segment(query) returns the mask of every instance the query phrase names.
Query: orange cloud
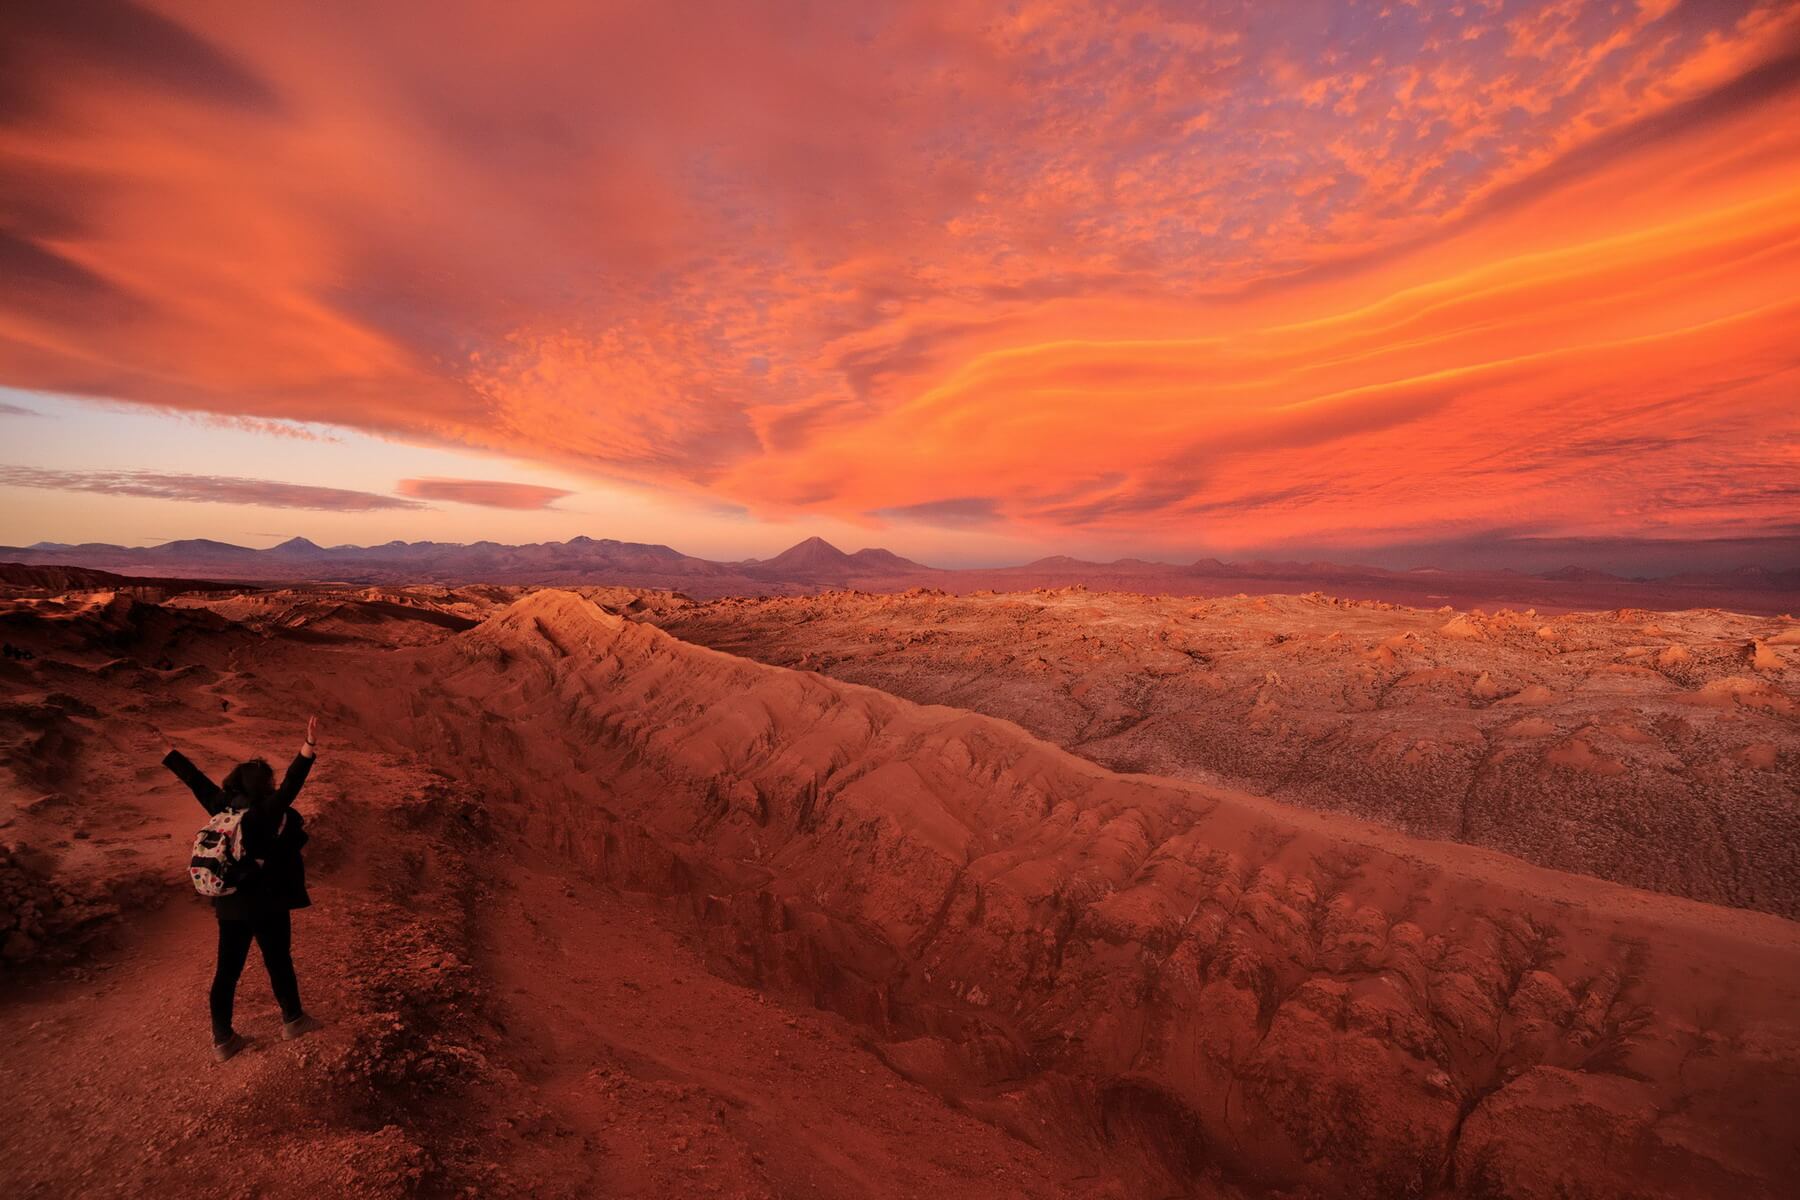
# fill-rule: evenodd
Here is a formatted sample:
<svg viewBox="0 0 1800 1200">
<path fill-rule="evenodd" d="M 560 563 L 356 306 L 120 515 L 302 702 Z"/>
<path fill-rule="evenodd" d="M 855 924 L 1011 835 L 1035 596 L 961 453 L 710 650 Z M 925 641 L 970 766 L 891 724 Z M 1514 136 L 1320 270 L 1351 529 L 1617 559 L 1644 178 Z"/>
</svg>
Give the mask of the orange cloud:
<svg viewBox="0 0 1800 1200">
<path fill-rule="evenodd" d="M 569 490 L 525 483 L 444 478 L 410 478 L 399 481 L 396 488 L 402 495 L 425 500 L 435 500 L 514 510 L 541 510 L 553 507 L 555 501 L 574 494 Z"/>
<path fill-rule="evenodd" d="M 1787 3 L 1344 4 L 1323 21 L 1287 5 L 1027 4 L 828 5 L 791 20 L 740 5 L 533 4 L 500 19 L 479 3 L 294 6 L 85 1 L 5 8 L 0 35 L 14 50 L 0 104 L 0 384 L 105 397 L 253 422 L 319 422 L 528 459 L 789 517 L 796 514 L 1217 548 L 1457 538 L 1487 530 L 1552 537 L 1732 537 L 1795 533 L 1794 261 L 1800 223 L 1800 19 Z"/>
</svg>

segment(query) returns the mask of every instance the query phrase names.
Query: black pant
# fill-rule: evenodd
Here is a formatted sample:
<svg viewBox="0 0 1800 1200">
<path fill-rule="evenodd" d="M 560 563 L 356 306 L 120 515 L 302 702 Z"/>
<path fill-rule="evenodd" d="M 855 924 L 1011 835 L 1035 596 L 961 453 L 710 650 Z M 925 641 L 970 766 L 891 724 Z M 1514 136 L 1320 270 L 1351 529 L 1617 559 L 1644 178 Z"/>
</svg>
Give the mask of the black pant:
<svg viewBox="0 0 1800 1200">
<path fill-rule="evenodd" d="M 233 1035 L 232 1018 L 236 987 L 253 940 L 258 944 L 284 1021 L 296 1020 L 302 1013 L 296 976 L 291 955 L 291 920 L 288 908 L 273 908 L 255 910 L 249 920 L 218 920 L 219 936 L 217 966 L 209 997 L 214 1040 L 222 1043 Z"/>
</svg>

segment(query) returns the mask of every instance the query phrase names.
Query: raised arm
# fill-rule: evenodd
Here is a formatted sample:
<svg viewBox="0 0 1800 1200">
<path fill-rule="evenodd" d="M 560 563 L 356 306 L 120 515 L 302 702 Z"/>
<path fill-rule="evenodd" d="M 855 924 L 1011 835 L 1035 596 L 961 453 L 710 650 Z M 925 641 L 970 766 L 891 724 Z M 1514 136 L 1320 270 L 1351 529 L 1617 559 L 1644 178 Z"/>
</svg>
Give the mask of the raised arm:
<svg viewBox="0 0 1800 1200">
<path fill-rule="evenodd" d="M 284 808 L 290 806 L 297 796 L 313 764 L 316 754 L 317 717 L 309 718 L 306 738 L 300 750 L 286 772 L 277 794 L 278 804 Z"/>
<path fill-rule="evenodd" d="M 163 765 L 178 777 L 192 792 L 209 814 L 216 814 L 224 804 L 220 789 L 213 781 L 178 750 L 170 747 L 162 761 Z"/>
</svg>

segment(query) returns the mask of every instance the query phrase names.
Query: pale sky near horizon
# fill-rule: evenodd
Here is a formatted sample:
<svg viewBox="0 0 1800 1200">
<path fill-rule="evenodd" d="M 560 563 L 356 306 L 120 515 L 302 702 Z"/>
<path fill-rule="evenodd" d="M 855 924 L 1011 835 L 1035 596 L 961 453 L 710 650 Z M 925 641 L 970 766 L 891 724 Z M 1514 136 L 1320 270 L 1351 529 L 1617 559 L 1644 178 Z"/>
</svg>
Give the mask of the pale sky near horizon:
<svg viewBox="0 0 1800 1200">
<path fill-rule="evenodd" d="M 647 488 L 605 484 L 574 472 L 446 447 L 419 446 L 368 435 L 347 427 L 293 424 L 287 437 L 213 416 L 0 388 L 0 466 L 23 462 L 49 472 L 113 473 L 145 469 L 199 479 L 219 476 L 295 482 L 403 499 L 394 486 L 404 478 L 471 478 L 561 488 L 573 493 L 544 508 L 509 510 L 437 499 L 418 509 L 348 511 L 267 506 L 6 485 L 0 474 L 0 545 L 94 541 L 136 546 L 198 536 L 260 548 L 300 535 L 324 545 L 402 540 L 534 542 L 586 536 L 672 545 L 686 553 L 723 560 L 769 556 L 814 533 L 849 548 L 918 540 L 900 530 L 811 518 L 790 523 L 754 522 L 724 507 L 662 496 Z M 1034 553 L 1029 544 L 976 533 L 947 548 L 934 534 L 928 552 L 949 564 L 1021 561 Z"/>
<path fill-rule="evenodd" d="M 722 559 L 768 555 L 810 534 L 953 566 L 1039 557 L 1328 558 L 1396 565 L 1585 565 L 1650 573 L 1742 563 L 1800 566 L 1800 8 L 1784 0 L 1298 0 L 1291 4 L 1095 0 L 700 7 L 547 0 L 497 8 L 471 0 L 315 3 L 90 0 L 0 7 L 0 37 L 13 52 L 0 85 L 0 544 L 211 537 L 246 544 L 615 537 Z"/>
<path fill-rule="evenodd" d="M 685 553 L 724 561 L 771 556 L 805 537 L 819 535 L 847 550 L 878 545 L 938 566 L 993 565 L 1027 561 L 1047 551 L 1029 540 L 979 531 L 946 531 L 893 520 L 852 523 L 803 514 L 786 521 L 752 520 L 740 509 L 582 477 L 580 473 L 442 446 L 420 446 L 368 435 L 347 427 L 291 423 L 284 434 L 210 415 L 0 388 L 0 466 L 21 461 L 53 472 L 126 473 L 153 464 L 157 472 L 204 478 L 222 476 L 300 483 L 401 498 L 394 485 L 403 478 L 481 479 L 566 489 L 574 493 L 543 508 L 509 510 L 439 499 L 422 508 L 356 511 L 278 507 L 7 485 L 0 474 L 0 545 L 27 545 L 39 541 L 148 545 L 198 536 L 259 548 L 302 535 L 322 545 L 400 540 L 536 542 L 586 536 L 671 545 Z M 1098 538 L 1066 540 L 1058 551 L 1117 558 L 1134 550 Z"/>
</svg>

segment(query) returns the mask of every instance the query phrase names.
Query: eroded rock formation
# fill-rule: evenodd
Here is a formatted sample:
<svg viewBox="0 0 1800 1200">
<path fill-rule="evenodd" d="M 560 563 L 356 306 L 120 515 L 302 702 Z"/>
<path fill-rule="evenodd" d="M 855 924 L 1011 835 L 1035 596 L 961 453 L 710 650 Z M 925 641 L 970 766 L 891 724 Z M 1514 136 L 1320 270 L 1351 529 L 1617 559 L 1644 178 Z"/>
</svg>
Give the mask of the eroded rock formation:
<svg viewBox="0 0 1800 1200">
<path fill-rule="evenodd" d="M 1358 820 L 1295 811 L 1222 787 L 1113 773 L 995 720 L 693 647 L 564 592 L 537 592 L 468 633 L 426 649 L 351 660 L 312 684 L 401 747 L 479 783 L 534 834 L 599 877 L 684 898 L 722 963 L 764 986 L 797 991 L 864 1024 L 898 1068 L 1026 1138 L 1083 1147 L 1150 1180 L 1303 1189 L 1317 1195 L 1628 1195 L 1651 1179 L 1662 1196 L 1778 1196 L 1797 1170 L 1790 1117 L 1800 1099 L 1800 940 L 1792 924 L 1540 870 L 1483 850 L 1415 841 Z"/>
</svg>

